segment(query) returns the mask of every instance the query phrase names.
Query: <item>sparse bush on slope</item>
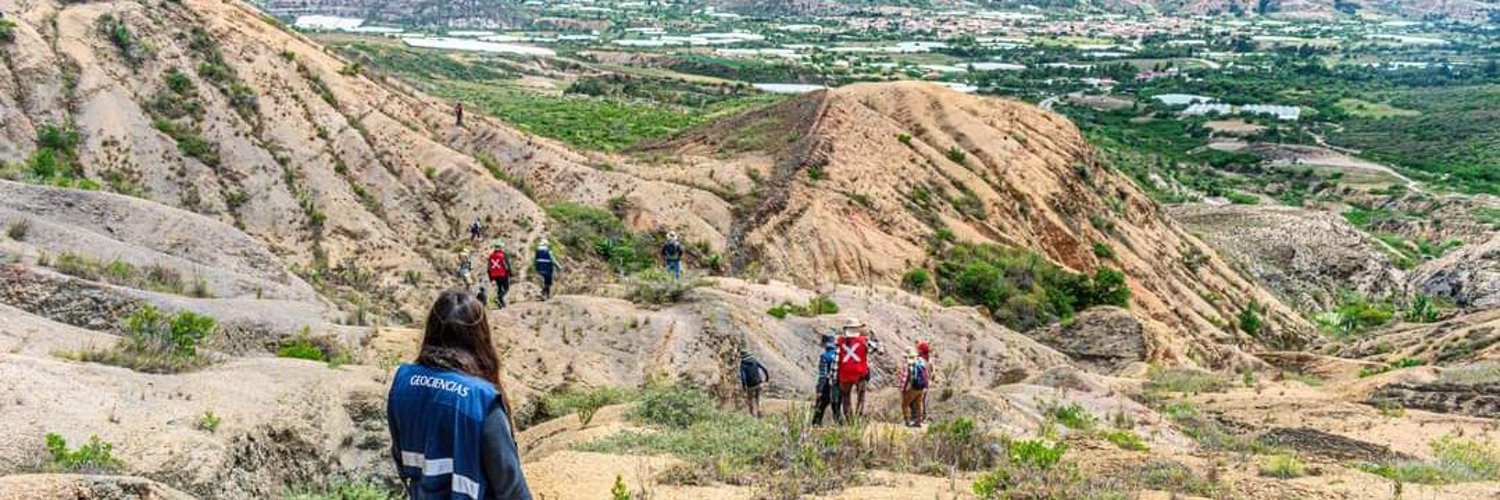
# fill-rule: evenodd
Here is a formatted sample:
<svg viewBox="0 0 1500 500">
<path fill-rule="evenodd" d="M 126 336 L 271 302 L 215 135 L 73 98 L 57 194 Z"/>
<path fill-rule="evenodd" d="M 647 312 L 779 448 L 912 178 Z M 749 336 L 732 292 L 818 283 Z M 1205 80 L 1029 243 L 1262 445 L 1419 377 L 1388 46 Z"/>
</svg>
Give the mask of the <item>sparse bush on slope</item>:
<svg viewBox="0 0 1500 500">
<path fill-rule="evenodd" d="M 1068 317 L 1086 308 L 1101 305 L 1128 306 L 1130 292 L 1123 273 L 1109 268 L 1098 268 L 1093 276 L 1072 273 L 1027 250 L 988 245 L 958 243 L 937 255 L 936 273 L 938 288 L 944 296 L 953 297 L 960 303 L 986 306 L 996 321 L 1021 332 Z"/>
<path fill-rule="evenodd" d="M 67 357 L 87 362 L 95 362 L 125 367 L 137 371 L 152 373 L 176 373 L 205 366 L 213 360 L 199 351 L 198 346 L 211 337 L 218 329 L 214 318 L 186 311 L 170 314 L 148 305 L 126 317 L 124 330 L 129 334 L 110 349 L 89 349 L 63 354 Z"/>
</svg>

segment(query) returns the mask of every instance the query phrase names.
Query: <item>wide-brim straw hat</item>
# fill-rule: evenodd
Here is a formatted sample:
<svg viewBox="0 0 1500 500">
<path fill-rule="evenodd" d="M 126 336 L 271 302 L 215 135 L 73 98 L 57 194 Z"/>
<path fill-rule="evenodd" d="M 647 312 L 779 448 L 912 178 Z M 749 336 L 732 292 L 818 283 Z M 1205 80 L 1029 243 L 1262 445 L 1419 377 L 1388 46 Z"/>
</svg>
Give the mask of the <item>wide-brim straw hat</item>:
<svg viewBox="0 0 1500 500">
<path fill-rule="evenodd" d="M 845 322 L 842 328 L 846 330 L 853 329 L 862 329 L 866 326 L 863 321 L 856 317 L 851 316 L 845 318 Z"/>
</svg>

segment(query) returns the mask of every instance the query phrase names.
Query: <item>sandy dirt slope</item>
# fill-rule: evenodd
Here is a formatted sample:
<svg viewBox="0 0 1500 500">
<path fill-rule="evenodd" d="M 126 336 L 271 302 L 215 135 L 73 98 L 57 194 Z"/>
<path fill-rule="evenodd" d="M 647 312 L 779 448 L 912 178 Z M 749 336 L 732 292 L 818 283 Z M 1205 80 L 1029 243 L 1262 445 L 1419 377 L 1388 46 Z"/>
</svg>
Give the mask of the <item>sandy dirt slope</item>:
<svg viewBox="0 0 1500 500">
<path fill-rule="evenodd" d="M 737 264 L 812 285 L 831 282 L 893 284 L 910 268 L 931 265 L 928 242 L 939 229 L 949 230 L 961 241 L 997 243 L 1031 249 L 1075 270 L 1088 271 L 1101 266 L 1119 267 L 1128 275 L 1134 311 L 1170 327 L 1189 341 L 1178 343 L 1176 356 L 1186 358 L 1189 352 L 1215 365 L 1232 362 L 1236 355 L 1217 346 L 1258 342 L 1222 331 L 1220 327 L 1251 301 L 1267 305 L 1276 336 L 1294 342 L 1311 332 L 1306 321 L 1216 257 L 1215 253 L 1181 228 L 1122 175 L 1099 164 L 1077 130 L 1067 119 L 1018 102 L 966 95 L 922 82 L 852 85 L 803 97 L 640 148 L 637 156 L 672 155 L 686 157 L 678 163 L 701 178 L 725 179 L 723 189 L 739 189 L 738 177 L 717 174 L 725 154 L 755 180 L 751 206 L 743 208 L 730 237 Z M 1094 243 L 1110 244 L 1118 257 L 1108 262 L 1094 255 Z"/>
</svg>

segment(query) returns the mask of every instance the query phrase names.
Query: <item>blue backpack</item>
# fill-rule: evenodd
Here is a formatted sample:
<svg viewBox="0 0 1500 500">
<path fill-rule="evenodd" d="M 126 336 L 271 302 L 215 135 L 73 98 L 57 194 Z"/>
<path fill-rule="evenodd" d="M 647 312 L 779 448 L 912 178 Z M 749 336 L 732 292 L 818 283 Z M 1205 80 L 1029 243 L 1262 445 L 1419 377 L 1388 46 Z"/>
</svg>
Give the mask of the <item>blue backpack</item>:
<svg viewBox="0 0 1500 500">
<path fill-rule="evenodd" d="M 928 388 L 929 380 L 926 364 L 919 360 L 913 362 L 910 371 L 910 388 L 918 390 L 924 390 Z"/>
</svg>

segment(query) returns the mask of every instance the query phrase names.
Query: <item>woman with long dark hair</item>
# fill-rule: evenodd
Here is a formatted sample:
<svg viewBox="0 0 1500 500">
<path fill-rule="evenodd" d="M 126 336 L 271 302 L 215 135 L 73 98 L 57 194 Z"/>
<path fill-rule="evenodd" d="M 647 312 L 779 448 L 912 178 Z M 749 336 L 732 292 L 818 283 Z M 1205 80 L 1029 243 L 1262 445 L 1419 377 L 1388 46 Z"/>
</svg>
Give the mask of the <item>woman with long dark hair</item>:
<svg viewBox="0 0 1500 500">
<path fill-rule="evenodd" d="M 450 289 L 440 295 L 429 313 L 420 350 L 414 363 L 401 365 L 394 377 L 388 399 L 388 419 L 392 440 L 392 453 L 410 499 L 531 499 L 531 495 L 522 471 L 510 417 L 510 408 L 500 379 L 498 358 L 493 345 L 484 305 L 462 289 Z"/>
</svg>

